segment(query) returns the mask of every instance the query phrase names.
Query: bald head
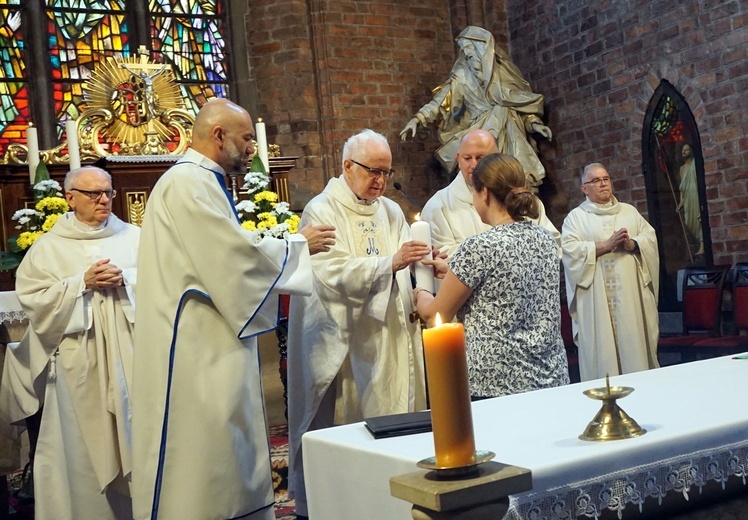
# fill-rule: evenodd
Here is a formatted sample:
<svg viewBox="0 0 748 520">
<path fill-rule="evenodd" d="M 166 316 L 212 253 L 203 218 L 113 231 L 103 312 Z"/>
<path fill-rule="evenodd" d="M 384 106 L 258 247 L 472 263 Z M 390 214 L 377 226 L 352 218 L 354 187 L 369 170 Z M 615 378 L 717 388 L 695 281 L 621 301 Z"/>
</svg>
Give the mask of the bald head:
<svg viewBox="0 0 748 520">
<path fill-rule="evenodd" d="M 485 156 L 498 152 L 498 148 L 496 140 L 489 132 L 481 129 L 475 129 L 466 133 L 461 140 L 456 158 L 460 169 L 468 184 L 472 185 L 472 174 L 479 161 Z"/>
<path fill-rule="evenodd" d="M 241 173 L 246 170 L 246 166 L 250 155 L 255 151 L 252 142 L 254 135 L 254 129 L 250 115 L 245 109 L 226 99 L 218 98 L 210 101 L 201 108 L 195 120 L 191 147 L 217 163 L 228 173 Z"/>
</svg>

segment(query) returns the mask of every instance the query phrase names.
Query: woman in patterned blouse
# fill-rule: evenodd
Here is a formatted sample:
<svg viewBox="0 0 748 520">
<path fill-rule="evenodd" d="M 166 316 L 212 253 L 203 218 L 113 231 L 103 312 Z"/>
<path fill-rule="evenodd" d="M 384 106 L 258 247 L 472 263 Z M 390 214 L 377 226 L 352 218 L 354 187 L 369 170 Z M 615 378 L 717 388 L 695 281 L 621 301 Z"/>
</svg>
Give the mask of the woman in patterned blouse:
<svg viewBox="0 0 748 520">
<path fill-rule="evenodd" d="M 483 222 L 493 226 L 490 230 L 469 238 L 462 244 L 448 266 L 444 260 L 436 259 L 431 262 L 445 279 L 435 297 L 423 288 L 415 287 L 414 296 L 419 315 L 430 322 L 438 312 L 443 321 L 451 321 L 455 315 L 465 324 L 468 371 L 471 394 L 474 399 L 500 396 L 567 384 L 569 380 L 566 355 L 560 331 L 559 266 L 557 245 L 548 231 L 525 219 L 538 217 L 538 200 L 525 186 L 525 174 L 519 162 L 509 155 L 495 153 L 482 159 L 473 173 L 473 203 Z"/>
</svg>

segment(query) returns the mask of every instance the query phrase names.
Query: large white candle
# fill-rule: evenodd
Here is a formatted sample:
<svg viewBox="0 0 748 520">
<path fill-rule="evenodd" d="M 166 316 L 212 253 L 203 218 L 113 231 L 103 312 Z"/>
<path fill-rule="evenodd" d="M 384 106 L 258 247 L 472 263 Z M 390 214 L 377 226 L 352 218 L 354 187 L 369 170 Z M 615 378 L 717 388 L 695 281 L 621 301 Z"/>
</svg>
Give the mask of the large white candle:
<svg viewBox="0 0 748 520">
<path fill-rule="evenodd" d="M 434 280 L 433 267 L 425 265 L 421 262 L 415 262 L 415 274 L 417 286 L 427 290 L 434 294 Z M 426 221 L 416 220 L 411 226 L 411 236 L 412 240 L 416 240 L 427 244 L 430 249 L 432 245 L 430 233 L 430 226 Z M 430 255 L 423 258 L 428 259 Z"/>
<path fill-rule="evenodd" d="M 75 120 L 69 120 L 65 122 L 65 127 L 67 138 L 67 143 L 69 158 L 69 166 L 71 171 L 81 167 L 80 158 L 79 143 L 78 138 L 77 125 Z"/>
<path fill-rule="evenodd" d="M 36 171 L 36 169 L 40 161 L 39 158 L 38 129 L 30 125 L 26 130 L 26 134 L 28 153 L 27 157 L 29 169 L 30 183 L 34 186 Z"/>
<path fill-rule="evenodd" d="M 256 138 L 258 150 L 257 152 L 264 166 L 266 173 L 270 173 L 269 165 L 267 140 L 265 124 L 260 117 L 255 126 Z"/>
</svg>

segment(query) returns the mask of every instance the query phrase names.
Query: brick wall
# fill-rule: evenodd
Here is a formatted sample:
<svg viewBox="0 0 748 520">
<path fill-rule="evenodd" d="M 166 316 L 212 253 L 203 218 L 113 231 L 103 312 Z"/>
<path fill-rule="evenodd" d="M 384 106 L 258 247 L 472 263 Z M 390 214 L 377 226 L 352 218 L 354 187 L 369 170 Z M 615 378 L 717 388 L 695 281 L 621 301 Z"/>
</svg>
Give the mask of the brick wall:
<svg viewBox="0 0 748 520">
<path fill-rule="evenodd" d="M 310 191 L 320 192 L 324 185 L 318 174 L 322 168 L 323 155 L 322 146 L 322 135 L 316 85 L 318 80 L 311 37 L 313 32 L 312 23 L 307 7 L 307 2 L 298 0 L 250 0 L 246 20 L 246 35 L 250 72 L 257 86 L 257 113 L 251 115 L 256 119 L 262 116 L 267 125 L 268 141 L 280 145 L 283 156 L 300 156 L 291 178 L 295 184 L 307 186 Z"/>
<path fill-rule="evenodd" d="M 540 194 L 559 228 L 567 212 L 582 200 L 577 177 L 585 163 L 600 161 L 619 173 L 615 186 L 621 200 L 632 202 L 646 214 L 646 198 L 641 163 L 641 132 L 647 105 L 661 79 L 667 79 L 683 94 L 696 118 L 701 137 L 707 182 L 714 261 L 722 264 L 748 260 L 748 116 L 744 99 L 748 82 L 748 7 L 743 1 L 665 0 L 575 0 L 559 1 L 537 0 L 443 0 L 426 3 L 416 0 L 249 0 L 246 20 L 250 70 L 258 89 L 258 115 L 266 117 L 270 141 L 280 144 L 285 155 L 302 156 L 290 179 L 300 197 L 320 192 L 329 177 L 339 174 L 342 143 L 350 134 L 368 126 L 388 136 L 399 181 L 420 204 L 448 181 L 431 156 L 439 144 L 433 127 L 420 132 L 416 139 L 401 143 L 399 132 L 412 115 L 431 98 L 431 89 L 446 79 L 455 58 L 454 36 L 468 24 L 480 21 L 508 51 L 536 92 L 546 95 L 546 119 L 554 134 L 552 143 L 538 143 L 548 173 Z M 407 214 L 413 212 L 406 201 L 392 190 L 387 193 L 400 202 Z"/>
<path fill-rule="evenodd" d="M 444 180 L 435 180 L 431 164 L 431 152 L 437 145 L 435 132 L 414 142 L 401 143 L 399 132 L 418 108 L 431 99 L 430 90 L 448 76 L 454 57 L 448 1 L 434 2 L 426 7 L 420 0 L 390 1 L 353 1 L 253 0 L 248 4 L 247 33 L 251 69 L 257 83 L 259 113 L 267 115 L 269 141 L 279 144 L 284 155 L 298 155 L 303 157 L 292 173 L 290 181 L 298 199 L 321 192 L 329 177 L 340 175 L 342 146 L 346 138 L 364 128 L 372 128 L 388 137 L 393 153 L 393 166 L 398 172 L 397 179 L 413 198 L 423 203 Z M 391 189 L 387 194 L 400 202 L 408 214 L 413 212 L 406 201 Z"/>
<path fill-rule="evenodd" d="M 647 214 L 641 152 L 642 126 L 648 103 L 661 79 L 667 79 L 682 93 L 695 116 L 702 143 L 713 248 L 715 264 L 748 260 L 748 113 L 745 100 L 748 84 L 748 5 L 739 1 L 658 0 L 572 1 L 511 0 L 507 9 L 511 31 L 511 54 L 536 91 L 545 94 L 548 123 L 555 135 L 551 145 L 541 145 L 542 159 L 549 172 L 545 193 L 551 200 L 550 216 L 560 225 L 566 213 L 583 199 L 578 187 L 578 175 L 585 164 L 594 161 L 604 162 L 617 174 L 615 189 L 620 199 L 631 202 Z"/>
</svg>

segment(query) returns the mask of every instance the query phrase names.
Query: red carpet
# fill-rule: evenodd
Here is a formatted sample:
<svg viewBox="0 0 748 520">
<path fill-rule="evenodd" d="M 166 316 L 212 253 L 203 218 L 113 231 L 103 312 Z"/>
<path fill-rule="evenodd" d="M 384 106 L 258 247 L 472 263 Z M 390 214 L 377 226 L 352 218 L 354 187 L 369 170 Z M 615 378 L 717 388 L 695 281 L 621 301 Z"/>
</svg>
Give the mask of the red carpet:
<svg viewBox="0 0 748 520">
<path fill-rule="evenodd" d="M 293 520 L 296 518 L 295 513 L 294 500 L 288 498 L 288 447 L 287 426 L 283 425 L 270 428 L 270 435 L 271 455 L 273 484 L 275 492 L 275 512 L 276 520 Z"/>
</svg>

